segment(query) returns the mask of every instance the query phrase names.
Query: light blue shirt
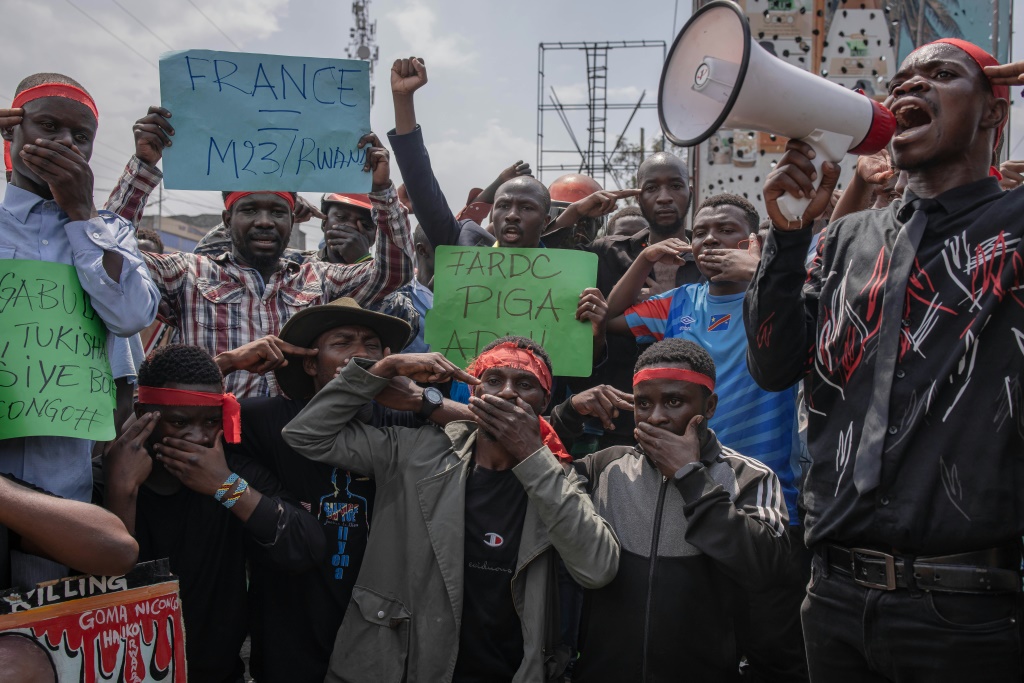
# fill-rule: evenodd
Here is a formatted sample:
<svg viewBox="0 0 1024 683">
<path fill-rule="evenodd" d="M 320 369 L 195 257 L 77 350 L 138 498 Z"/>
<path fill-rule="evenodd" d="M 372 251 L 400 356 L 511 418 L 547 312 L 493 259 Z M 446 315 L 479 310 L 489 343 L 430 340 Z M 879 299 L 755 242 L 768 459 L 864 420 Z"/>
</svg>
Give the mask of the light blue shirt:
<svg viewBox="0 0 1024 683">
<path fill-rule="evenodd" d="M 124 338 L 111 335 L 108 341 L 108 356 L 111 367 L 112 377 L 116 379 L 126 378 L 129 384 L 136 384 L 138 371 L 145 358 L 145 354 L 140 335 L 136 334 L 128 338 Z"/>
<path fill-rule="evenodd" d="M 137 334 L 155 319 L 160 298 L 159 293 L 139 252 L 132 225 L 114 214 L 104 211 L 89 221 L 71 221 L 55 202 L 8 184 L 0 209 L 0 259 L 38 260 L 74 265 L 83 288 L 90 296 L 92 305 L 108 328 L 107 351 L 116 366 L 119 358 L 131 357 L 128 337 Z M 48 436 L 5 439 L 0 433 L 0 470 L 66 498 L 89 502 L 92 492 L 91 454 L 94 442 L 81 439 Z M 103 267 L 104 251 L 118 253 L 123 259 L 120 283 L 110 279 Z M 122 376 L 129 374 L 119 367 Z"/>
</svg>

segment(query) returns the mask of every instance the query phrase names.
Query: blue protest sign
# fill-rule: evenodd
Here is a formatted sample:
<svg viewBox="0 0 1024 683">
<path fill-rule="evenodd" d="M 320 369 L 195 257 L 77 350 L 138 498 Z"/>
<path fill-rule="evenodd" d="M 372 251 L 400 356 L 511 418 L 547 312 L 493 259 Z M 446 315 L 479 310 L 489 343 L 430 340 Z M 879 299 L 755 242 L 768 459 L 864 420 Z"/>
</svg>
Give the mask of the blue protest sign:
<svg viewBox="0 0 1024 683">
<path fill-rule="evenodd" d="M 163 152 L 164 185 L 170 189 L 205 190 L 273 190 L 362 193 L 370 191 L 371 175 L 362 171 L 366 151 L 357 149 L 358 139 L 369 131 L 370 91 L 367 61 L 311 58 L 201 50 L 190 50 L 162 54 L 159 64 L 162 106 L 172 111 L 173 145 Z"/>
</svg>

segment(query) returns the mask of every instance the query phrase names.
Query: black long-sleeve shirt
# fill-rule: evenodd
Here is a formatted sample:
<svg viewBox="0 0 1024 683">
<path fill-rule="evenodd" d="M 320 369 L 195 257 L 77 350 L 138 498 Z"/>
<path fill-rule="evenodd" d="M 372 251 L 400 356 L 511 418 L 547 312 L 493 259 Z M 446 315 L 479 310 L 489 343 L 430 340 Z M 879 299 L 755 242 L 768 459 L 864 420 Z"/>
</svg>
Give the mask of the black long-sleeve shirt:
<svg viewBox="0 0 1024 683">
<path fill-rule="evenodd" d="M 458 220 L 452 212 L 432 170 L 430 159 L 424 143 L 421 129 L 418 123 L 412 132 L 398 135 L 394 128 L 388 134 L 388 138 L 420 226 L 434 247 L 445 245 L 470 246 L 491 246 L 496 239 L 476 222 L 468 219 Z"/>
<path fill-rule="evenodd" d="M 170 494 L 160 494 L 144 485 L 138 491 L 135 534 L 139 544 L 139 562 L 169 558 L 171 571 L 179 577 L 183 617 L 188 637 L 186 647 L 190 681 L 201 683 L 221 683 L 240 680 L 245 668 L 239 654 L 247 629 L 245 545 L 247 540 L 282 571 L 300 572 L 315 565 L 323 551 L 323 542 L 316 519 L 310 519 L 287 494 L 265 466 L 237 455 L 234 445 L 228 444 L 224 451 L 228 467 L 262 494 L 262 498 L 245 524 L 209 495 L 200 494 L 182 486 Z"/>
<path fill-rule="evenodd" d="M 274 485 L 263 483 L 270 493 L 292 503 L 280 520 L 275 543 L 250 544 L 246 552 L 249 560 L 249 627 L 252 638 L 251 671 L 260 683 L 319 683 L 326 676 L 330 655 L 361 564 L 369 531 L 375 490 L 374 482 L 356 473 L 347 472 L 302 457 L 283 441 L 281 431 L 302 409 L 307 402 L 278 397 L 242 399 L 242 442 L 227 448 L 235 462 L 249 461 L 249 466 L 266 470 Z M 387 409 L 375 403 L 365 418 L 376 426 L 416 426 L 420 424 L 412 413 Z M 295 566 L 301 558 L 304 566 Z"/>
<path fill-rule="evenodd" d="M 873 393 L 874 364 L 886 273 L 898 229 L 910 218 L 912 193 L 886 209 L 859 212 L 828 226 L 809 271 L 803 265 L 811 239 L 811 230 L 788 232 L 772 230 L 745 303 L 749 369 L 759 384 L 767 390 L 781 390 L 804 378 L 809 412 L 808 442 L 812 461 L 804 488 L 808 545 L 829 541 L 850 545 L 873 544 L 918 554 L 938 554 L 991 547 L 1024 535 L 1024 407 L 1021 400 L 1024 353 L 1024 190 L 1003 193 L 992 177 L 949 190 L 935 198 L 940 206 L 930 215 L 909 277 L 896 366 L 891 381 L 888 427 L 883 448 L 881 482 L 876 489 L 861 496 L 854 485 L 854 467 L 863 421 Z"/>
</svg>

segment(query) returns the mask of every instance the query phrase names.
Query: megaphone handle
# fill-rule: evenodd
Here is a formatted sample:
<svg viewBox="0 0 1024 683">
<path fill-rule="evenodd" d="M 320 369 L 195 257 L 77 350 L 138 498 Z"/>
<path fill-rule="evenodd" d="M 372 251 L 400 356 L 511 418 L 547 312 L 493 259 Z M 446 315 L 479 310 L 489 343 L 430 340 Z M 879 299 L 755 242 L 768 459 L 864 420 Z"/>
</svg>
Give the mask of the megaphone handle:
<svg viewBox="0 0 1024 683">
<path fill-rule="evenodd" d="M 853 141 L 853 137 L 833 132 L 818 129 L 801 139 L 814 149 L 815 155 L 812 161 L 819 187 L 822 179 L 822 163 L 827 160 L 836 163 L 842 160 Z M 777 202 L 780 210 L 788 221 L 800 221 L 811 200 L 807 198 L 800 198 L 787 193 L 779 198 Z"/>
</svg>

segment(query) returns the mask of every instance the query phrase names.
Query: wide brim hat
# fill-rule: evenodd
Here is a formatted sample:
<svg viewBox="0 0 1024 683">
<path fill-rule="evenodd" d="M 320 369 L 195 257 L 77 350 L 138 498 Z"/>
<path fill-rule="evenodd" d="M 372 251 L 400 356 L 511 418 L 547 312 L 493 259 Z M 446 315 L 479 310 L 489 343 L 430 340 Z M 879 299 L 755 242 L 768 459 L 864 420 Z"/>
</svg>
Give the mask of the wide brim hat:
<svg viewBox="0 0 1024 683">
<path fill-rule="evenodd" d="M 309 349 L 321 334 L 337 327 L 358 325 L 366 327 L 376 332 L 383 346 L 396 354 L 406 347 L 412 334 L 412 329 L 408 322 L 400 318 L 362 308 L 353 298 L 344 297 L 324 305 L 311 306 L 297 313 L 288 320 L 278 335 L 284 342 Z M 313 378 L 306 373 L 301 360 L 292 358 L 286 366 L 277 368 L 274 372 L 278 385 L 292 399 L 309 399 L 315 393 Z"/>
</svg>

